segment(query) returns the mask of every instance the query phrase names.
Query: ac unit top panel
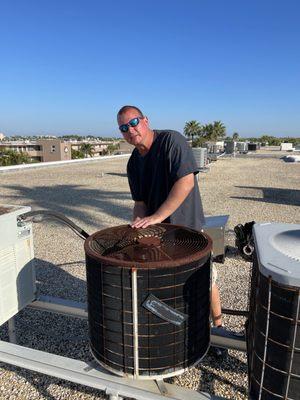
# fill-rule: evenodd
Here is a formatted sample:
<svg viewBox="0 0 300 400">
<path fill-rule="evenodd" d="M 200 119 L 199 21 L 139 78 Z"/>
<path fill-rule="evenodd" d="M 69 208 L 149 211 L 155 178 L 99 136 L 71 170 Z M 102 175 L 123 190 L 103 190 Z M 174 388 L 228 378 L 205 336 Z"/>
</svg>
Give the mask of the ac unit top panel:
<svg viewBox="0 0 300 400">
<path fill-rule="evenodd" d="M 22 225 L 23 224 L 18 223 L 18 216 L 30 211 L 32 209 L 26 206 L 6 205 L 0 204 L 0 249 L 6 248 L 7 246 L 14 245 L 19 239 L 23 238 L 27 235 L 31 235 L 31 224 L 27 223 Z"/>
<path fill-rule="evenodd" d="M 300 224 L 266 223 L 262 224 L 255 224 L 253 228 L 255 247 L 259 263 L 260 272 L 266 277 L 271 276 L 276 282 L 291 286 L 300 287 Z"/>
<path fill-rule="evenodd" d="M 4 204 L 0 204 L 0 221 L 7 218 L 12 216 L 13 215 L 17 216 L 27 212 L 31 210 L 31 207 L 25 206 L 10 205 Z"/>
</svg>

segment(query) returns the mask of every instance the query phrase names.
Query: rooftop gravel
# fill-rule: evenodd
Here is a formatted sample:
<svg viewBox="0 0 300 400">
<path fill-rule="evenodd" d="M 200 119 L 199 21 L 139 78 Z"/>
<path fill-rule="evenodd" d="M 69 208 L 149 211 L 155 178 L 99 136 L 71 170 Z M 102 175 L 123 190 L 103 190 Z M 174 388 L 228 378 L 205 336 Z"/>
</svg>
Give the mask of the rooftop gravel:
<svg viewBox="0 0 300 400">
<path fill-rule="evenodd" d="M 235 247 L 233 229 L 236 224 L 250 221 L 267 222 L 300 223 L 300 163 L 286 163 L 281 158 L 282 152 L 261 152 L 240 157 L 224 157 L 213 163 L 208 172 L 199 174 L 199 186 L 206 215 L 230 215 L 226 233 L 228 253 L 224 264 L 216 264 L 219 276 L 218 280 L 223 307 L 243 309 L 247 308 L 250 265 L 239 256 Z M 33 210 L 44 209 L 61 212 L 89 233 L 108 227 L 127 223 L 131 220 L 132 203 L 126 176 L 126 159 L 110 159 L 78 164 L 24 170 L 0 174 L 1 188 L 0 204 L 30 205 Z M 34 224 L 34 243 L 39 293 L 86 302 L 85 261 L 83 241 L 64 225 L 50 220 Z M 16 317 L 19 341 L 22 345 L 85 361 L 92 359 L 88 347 L 87 321 L 26 309 Z M 61 380 L 0 363 L 0 399 L 90 400 L 107 398 L 101 392 Z M 230 350 L 227 361 L 217 362 L 212 356 L 206 356 L 199 366 L 171 380 L 177 384 L 232 399 L 247 399 L 247 375 L 246 354 Z M 227 328 L 239 331 L 244 330 L 244 317 L 224 316 L 224 324 Z M 7 340 L 7 324 L 0 327 L 0 339 Z"/>
</svg>

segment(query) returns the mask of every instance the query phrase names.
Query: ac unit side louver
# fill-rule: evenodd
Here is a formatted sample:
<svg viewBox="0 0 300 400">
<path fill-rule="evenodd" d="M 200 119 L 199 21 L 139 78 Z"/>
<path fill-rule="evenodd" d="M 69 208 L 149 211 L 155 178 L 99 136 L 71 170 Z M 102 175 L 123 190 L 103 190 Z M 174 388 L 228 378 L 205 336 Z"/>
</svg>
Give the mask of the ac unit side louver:
<svg viewBox="0 0 300 400">
<path fill-rule="evenodd" d="M 32 229 L 31 223 L 18 221 L 18 216 L 26 212 L 30 211 L 31 207 L 27 207 L 8 205 L 0 205 L 0 326 L 7 321 L 35 299 L 36 288 L 35 279 L 35 272 L 33 262 L 34 255 Z"/>
</svg>

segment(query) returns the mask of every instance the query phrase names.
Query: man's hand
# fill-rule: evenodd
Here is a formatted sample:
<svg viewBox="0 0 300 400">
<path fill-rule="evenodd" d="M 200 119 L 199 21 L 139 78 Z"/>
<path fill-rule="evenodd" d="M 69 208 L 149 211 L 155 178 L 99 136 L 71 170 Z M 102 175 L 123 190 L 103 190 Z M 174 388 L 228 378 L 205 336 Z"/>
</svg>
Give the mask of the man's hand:
<svg viewBox="0 0 300 400">
<path fill-rule="evenodd" d="M 138 217 L 132 222 L 131 227 L 134 228 L 145 228 L 151 225 L 162 222 L 163 219 L 157 215 L 155 214 L 153 214 L 153 215 L 145 217 L 142 218 Z"/>
</svg>

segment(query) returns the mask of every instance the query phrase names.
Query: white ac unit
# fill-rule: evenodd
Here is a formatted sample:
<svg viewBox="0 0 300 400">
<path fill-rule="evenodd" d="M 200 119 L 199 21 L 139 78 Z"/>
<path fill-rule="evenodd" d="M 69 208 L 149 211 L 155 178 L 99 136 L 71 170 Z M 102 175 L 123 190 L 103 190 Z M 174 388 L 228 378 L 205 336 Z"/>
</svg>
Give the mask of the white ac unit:
<svg viewBox="0 0 300 400">
<path fill-rule="evenodd" d="M 205 168 L 207 164 L 207 148 L 202 148 L 196 147 L 198 148 L 192 148 L 192 151 L 198 168 L 201 169 Z"/>
<path fill-rule="evenodd" d="M 253 225 L 253 232 L 255 247 L 254 259 L 252 271 L 249 317 L 247 325 L 247 345 L 249 388 L 249 399 L 285 399 L 294 400 L 299 399 L 300 387 L 300 333 L 299 325 L 300 309 L 300 224 L 266 223 Z"/>
<path fill-rule="evenodd" d="M 32 228 L 31 223 L 18 221 L 18 216 L 31 210 L 31 207 L 25 207 L 9 205 L 0 205 L 0 325 L 7 321 L 35 299 L 36 290 L 35 277 L 35 271 L 33 263 L 34 256 Z"/>
</svg>

